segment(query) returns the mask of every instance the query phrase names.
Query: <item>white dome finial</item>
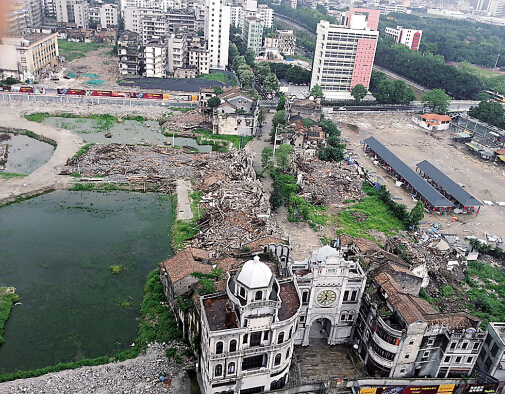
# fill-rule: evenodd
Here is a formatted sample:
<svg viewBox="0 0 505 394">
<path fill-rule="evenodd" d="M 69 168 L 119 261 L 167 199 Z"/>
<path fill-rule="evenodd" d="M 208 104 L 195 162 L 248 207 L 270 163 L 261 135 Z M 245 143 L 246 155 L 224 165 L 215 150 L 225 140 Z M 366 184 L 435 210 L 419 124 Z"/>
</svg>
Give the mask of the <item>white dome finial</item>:
<svg viewBox="0 0 505 394">
<path fill-rule="evenodd" d="M 260 260 L 259 256 L 255 255 L 257 256 L 254 256 L 254 260 L 255 262 L 259 262 Z"/>
</svg>

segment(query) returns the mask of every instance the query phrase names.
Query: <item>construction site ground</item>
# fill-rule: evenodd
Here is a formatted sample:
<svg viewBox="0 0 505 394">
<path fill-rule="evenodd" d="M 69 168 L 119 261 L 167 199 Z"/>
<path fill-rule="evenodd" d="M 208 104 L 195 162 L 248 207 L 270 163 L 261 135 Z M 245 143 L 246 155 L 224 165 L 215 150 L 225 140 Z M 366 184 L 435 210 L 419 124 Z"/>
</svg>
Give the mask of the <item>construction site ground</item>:
<svg viewBox="0 0 505 394">
<path fill-rule="evenodd" d="M 336 115 L 330 115 L 331 119 L 337 122 L 343 138 L 348 139 L 347 147 L 355 152 L 357 160 L 381 178 L 380 183 L 385 184 L 394 197 L 399 198 L 398 202 L 405 204 L 410 209 L 416 204 L 403 187 L 395 187 L 395 182 L 389 174 L 379 166 L 374 166 L 370 158 L 366 157 L 363 150 L 363 139 L 373 136 L 414 170 L 419 162 L 428 160 L 455 182 L 465 185 L 465 190 L 480 201 L 487 200 L 492 201 L 495 205 L 482 207 L 479 214 L 436 214 L 426 213 L 422 227 L 428 228 L 435 222 L 442 223 L 442 232 L 461 236 L 474 235 L 479 239 L 485 239 L 485 233 L 494 234 L 505 238 L 505 207 L 496 206 L 496 201 L 505 201 L 505 167 L 482 161 L 466 151 L 464 144 L 452 142 L 447 131 L 436 133 L 429 133 L 412 122 L 410 114 L 391 113 L 358 114 L 340 113 Z M 452 217 L 458 217 L 457 221 L 453 222 Z"/>
</svg>

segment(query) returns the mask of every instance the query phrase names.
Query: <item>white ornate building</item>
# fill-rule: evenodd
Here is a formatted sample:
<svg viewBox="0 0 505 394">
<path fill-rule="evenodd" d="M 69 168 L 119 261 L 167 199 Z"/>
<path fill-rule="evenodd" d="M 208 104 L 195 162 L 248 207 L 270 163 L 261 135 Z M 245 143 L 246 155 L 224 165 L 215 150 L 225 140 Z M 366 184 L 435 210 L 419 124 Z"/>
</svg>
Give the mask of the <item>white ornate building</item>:
<svg viewBox="0 0 505 394">
<path fill-rule="evenodd" d="M 287 381 L 300 309 L 300 295 L 296 282 L 291 278 L 281 280 L 274 277 L 270 268 L 256 256 L 253 260 L 248 261 L 235 273 L 229 273 L 226 285 L 226 293 L 217 293 L 200 298 L 201 316 L 201 351 L 200 366 L 203 384 L 204 394 L 231 393 L 240 393 L 247 394 L 267 391 L 283 387 Z"/>
<path fill-rule="evenodd" d="M 299 319 L 299 326 L 295 338 L 295 344 L 306 346 L 310 344 L 310 338 L 325 338 L 330 345 L 348 342 L 350 337 L 353 324 L 358 314 L 361 300 L 366 283 L 366 276 L 359 263 L 345 260 L 341 251 L 327 245 L 310 253 L 309 258 L 301 262 L 293 262 L 292 269 L 295 274 L 297 283 L 301 293 L 302 304 Z"/>
</svg>

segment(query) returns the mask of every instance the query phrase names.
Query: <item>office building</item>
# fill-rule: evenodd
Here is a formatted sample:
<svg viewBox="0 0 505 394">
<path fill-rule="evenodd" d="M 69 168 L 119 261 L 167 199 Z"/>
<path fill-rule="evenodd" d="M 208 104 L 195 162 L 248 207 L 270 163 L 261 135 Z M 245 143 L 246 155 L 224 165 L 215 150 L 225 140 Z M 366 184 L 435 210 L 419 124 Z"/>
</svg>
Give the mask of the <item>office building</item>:
<svg viewBox="0 0 505 394">
<path fill-rule="evenodd" d="M 256 17 L 251 16 L 244 19 L 244 25 L 242 31 L 242 38 L 243 42 L 247 49 L 253 49 L 257 57 L 261 51 L 262 45 L 263 29 L 263 25 L 262 20 Z"/>
<path fill-rule="evenodd" d="M 311 88 L 318 84 L 322 88 L 325 98 L 329 100 L 354 99 L 350 93 L 354 86 L 361 84 L 368 88 L 372 69 L 379 32 L 369 27 L 378 25 L 378 11 L 362 9 L 358 11 L 351 9 L 346 16 L 346 22 L 344 26 L 331 24 L 327 21 L 321 21 L 317 27 L 317 37 L 311 82 Z"/>
<path fill-rule="evenodd" d="M 418 50 L 422 34 L 422 30 L 410 29 L 406 29 L 398 25 L 396 29 L 388 27 L 385 28 L 385 32 L 386 36 L 394 37 L 395 43 L 405 45 L 414 50 Z"/>
</svg>

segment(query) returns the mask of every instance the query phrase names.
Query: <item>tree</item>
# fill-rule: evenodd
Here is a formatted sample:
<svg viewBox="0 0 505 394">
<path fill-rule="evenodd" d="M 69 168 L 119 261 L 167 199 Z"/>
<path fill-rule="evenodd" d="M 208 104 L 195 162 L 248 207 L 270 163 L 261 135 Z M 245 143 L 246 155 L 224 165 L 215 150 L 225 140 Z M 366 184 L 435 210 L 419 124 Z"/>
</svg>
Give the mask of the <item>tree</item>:
<svg viewBox="0 0 505 394">
<path fill-rule="evenodd" d="M 351 94 L 355 99 L 358 103 L 363 99 L 364 99 L 368 92 L 367 88 L 363 85 L 362 84 L 358 84 L 354 86 L 351 92 Z"/>
<path fill-rule="evenodd" d="M 380 82 L 378 87 L 375 93 L 373 93 L 374 96 L 379 103 L 388 104 L 402 104 L 406 105 L 415 100 L 415 96 L 411 88 L 403 81 L 399 80 L 391 81 L 385 79 Z"/>
<path fill-rule="evenodd" d="M 339 129 L 337 128 L 336 124 L 329 119 L 321 119 L 320 123 L 318 125 L 324 130 L 322 131 L 326 133 L 330 136 L 334 136 L 339 137 L 341 133 Z"/>
<path fill-rule="evenodd" d="M 235 43 L 230 43 L 229 46 L 229 63 L 230 65 L 234 64 L 232 63 L 235 57 L 240 55 L 240 54 Z"/>
<path fill-rule="evenodd" d="M 259 78 L 262 83 L 271 72 L 270 67 L 267 62 L 262 62 L 256 67 L 256 71 L 255 75 Z"/>
<path fill-rule="evenodd" d="M 418 226 L 420 221 L 424 218 L 424 206 L 422 202 L 418 201 L 414 207 L 412 209 L 410 213 L 410 226 L 414 228 Z"/>
<path fill-rule="evenodd" d="M 262 107 L 261 107 L 259 111 L 257 121 L 258 119 L 259 127 L 262 127 L 263 125 L 263 123 L 266 117 L 266 113 L 269 111 L 266 108 Z"/>
<path fill-rule="evenodd" d="M 336 161 L 334 162 L 342 161 L 344 157 L 343 150 L 342 148 L 330 146 L 328 146 L 318 152 L 318 157 L 320 160 L 327 161 Z"/>
<path fill-rule="evenodd" d="M 439 89 L 434 89 L 422 96 L 422 103 L 427 107 L 433 112 L 443 114 L 447 112 L 451 98 L 450 96 L 446 94 L 443 90 Z"/>
<path fill-rule="evenodd" d="M 214 89 L 215 94 L 218 95 L 222 94 L 223 92 L 222 88 L 219 86 L 215 86 Z"/>
<path fill-rule="evenodd" d="M 504 120 L 505 111 L 501 104 L 497 102 L 493 101 L 482 101 L 476 106 L 472 106 L 468 112 L 468 115 L 482 121 L 500 128 L 504 128 L 505 125 Z"/>
<path fill-rule="evenodd" d="M 246 63 L 244 56 L 236 56 L 233 58 L 232 65 L 234 70 L 237 71 L 241 65 L 247 64 Z"/>
<path fill-rule="evenodd" d="M 221 103 L 221 99 L 219 97 L 215 96 L 213 97 L 211 97 L 207 102 L 208 107 L 210 108 L 214 108 L 218 107 Z"/>
<path fill-rule="evenodd" d="M 199 37 L 203 37 L 204 35 L 204 31 L 203 29 L 199 29 L 197 32 L 197 34 Z"/>
<path fill-rule="evenodd" d="M 376 92 L 378 88 L 379 85 L 382 81 L 387 79 L 386 74 L 382 72 L 374 70 L 372 70 L 370 81 L 370 85 L 369 90 L 372 92 Z"/>
<path fill-rule="evenodd" d="M 252 71 L 249 66 L 247 66 L 248 67 L 247 69 L 243 68 L 239 68 L 239 79 L 241 86 L 245 89 L 251 88 L 254 75 Z"/>
<path fill-rule="evenodd" d="M 279 93 L 280 99 L 276 108 L 277 111 L 280 111 L 285 109 L 285 105 L 286 99 L 284 94 L 283 93 Z"/>
<path fill-rule="evenodd" d="M 276 129 L 278 125 L 282 124 L 283 125 L 284 125 L 286 121 L 285 119 L 286 117 L 285 112 L 284 110 L 280 110 L 276 112 L 272 120 L 272 124 L 274 129 Z"/>
<path fill-rule="evenodd" d="M 292 145 L 288 144 L 281 144 L 276 150 L 274 155 L 275 157 L 276 162 L 281 171 L 284 173 L 287 171 L 291 162 L 291 157 L 294 151 L 294 149 Z"/>
<path fill-rule="evenodd" d="M 324 98 L 324 94 L 320 85 L 315 85 L 311 90 L 309 94 L 315 98 L 319 98 L 323 99 Z"/>
<path fill-rule="evenodd" d="M 264 166 L 270 161 L 273 159 L 273 148 L 268 146 L 264 148 L 261 154 L 261 160 L 262 166 Z"/>
<path fill-rule="evenodd" d="M 267 92 L 277 91 L 279 88 L 279 81 L 274 73 L 270 73 L 265 79 L 263 83 L 263 89 Z"/>
<path fill-rule="evenodd" d="M 256 56 L 256 53 L 254 49 L 250 48 L 249 47 L 246 52 L 244 57 L 247 64 L 252 67 L 254 64 L 254 60 Z"/>
</svg>

